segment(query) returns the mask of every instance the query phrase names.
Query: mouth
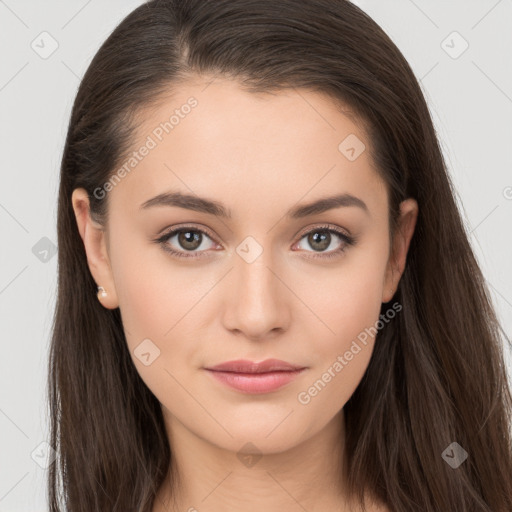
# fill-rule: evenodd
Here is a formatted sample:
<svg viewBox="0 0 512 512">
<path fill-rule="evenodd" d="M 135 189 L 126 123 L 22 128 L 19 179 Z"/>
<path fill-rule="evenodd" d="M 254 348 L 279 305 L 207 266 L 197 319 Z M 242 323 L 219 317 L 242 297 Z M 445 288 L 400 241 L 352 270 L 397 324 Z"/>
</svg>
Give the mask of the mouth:
<svg viewBox="0 0 512 512">
<path fill-rule="evenodd" d="M 292 381 L 307 369 L 306 367 L 289 363 L 280 360 L 270 359 L 259 363 L 243 360 L 231 361 L 204 369 L 218 381 L 238 391 L 251 394 L 258 394 L 271 392 L 281 388 Z"/>
</svg>

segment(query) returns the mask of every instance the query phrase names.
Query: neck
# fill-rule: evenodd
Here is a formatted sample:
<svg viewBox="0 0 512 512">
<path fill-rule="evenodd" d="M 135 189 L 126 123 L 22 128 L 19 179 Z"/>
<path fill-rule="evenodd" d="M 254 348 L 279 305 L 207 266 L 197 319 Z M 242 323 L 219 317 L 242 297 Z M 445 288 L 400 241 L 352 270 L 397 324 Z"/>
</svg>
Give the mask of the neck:
<svg viewBox="0 0 512 512">
<path fill-rule="evenodd" d="M 344 492 L 344 418 L 342 409 L 321 431 L 316 433 L 300 444 L 281 452 L 261 453 L 254 444 L 241 442 L 242 449 L 236 452 L 212 444 L 195 434 L 164 409 L 164 414 L 171 447 L 173 483 L 169 477 L 159 491 L 153 512 L 201 511 L 223 512 L 232 510 L 278 512 L 283 510 L 332 511 L 349 511 Z"/>
</svg>

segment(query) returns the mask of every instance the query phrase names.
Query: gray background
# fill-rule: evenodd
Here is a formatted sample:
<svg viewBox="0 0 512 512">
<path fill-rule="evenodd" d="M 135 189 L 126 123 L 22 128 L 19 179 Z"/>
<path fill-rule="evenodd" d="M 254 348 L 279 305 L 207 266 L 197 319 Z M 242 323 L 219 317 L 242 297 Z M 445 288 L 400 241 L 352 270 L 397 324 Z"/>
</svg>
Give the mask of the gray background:
<svg viewBox="0 0 512 512">
<path fill-rule="evenodd" d="M 46 511 L 45 469 L 37 462 L 51 454 L 44 443 L 48 437 L 46 414 L 46 367 L 50 329 L 56 292 L 56 204 L 60 161 L 71 107 L 80 79 L 97 49 L 122 18 L 142 2 L 133 0 L 46 0 L 0 0 L 0 44 L 2 57 L 0 71 L 0 173 L 0 223 L 2 246 L 0 253 L 0 318 L 1 340 L 0 373 L 0 512 Z M 512 192 L 512 0 L 435 1 L 417 0 L 357 0 L 357 4 L 379 23 L 402 51 L 421 83 L 433 116 L 474 248 L 487 280 L 506 333 L 510 336 L 512 331 L 512 244 L 511 240 Z M 53 44 L 59 47 L 48 56 Z"/>
</svg>

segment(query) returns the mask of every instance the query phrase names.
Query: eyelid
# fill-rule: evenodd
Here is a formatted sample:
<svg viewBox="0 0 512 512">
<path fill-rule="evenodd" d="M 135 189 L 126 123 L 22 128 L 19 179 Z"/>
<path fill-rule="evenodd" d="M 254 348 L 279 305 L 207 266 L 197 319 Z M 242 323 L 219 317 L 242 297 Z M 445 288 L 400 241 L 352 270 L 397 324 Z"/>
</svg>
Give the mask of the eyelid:
<svg viewBox="0 0 512 512">
<path fill-rule="evenodd" d="M 302 229 L 296 234 L 294 238 L 298 238 L 300 239 L 304 236 L 312 231 L 317 230 L 331 230 L 335 232 L 343 235 L 349 238 L 354 238 L 347 230 L 336 225 L 325 223 L 320 223 L 320 225 L 316 224 L 313 224 L 307 227 Z"/>
<path fill-rule="evenodd" d="M 201 232 L 209 236 L 215 242 L 220 245 L 212 231 L 205 227 L 192 224 L 185 223 L 181 224 L 174 225 L 164 229 L 157 237 L 159 239 L 164 238 L 168 238 L 172 235 L 174 235 L 178 232 L 183 230 L 184 231 L 188 229 L 195 231 Z"/>
</svg>

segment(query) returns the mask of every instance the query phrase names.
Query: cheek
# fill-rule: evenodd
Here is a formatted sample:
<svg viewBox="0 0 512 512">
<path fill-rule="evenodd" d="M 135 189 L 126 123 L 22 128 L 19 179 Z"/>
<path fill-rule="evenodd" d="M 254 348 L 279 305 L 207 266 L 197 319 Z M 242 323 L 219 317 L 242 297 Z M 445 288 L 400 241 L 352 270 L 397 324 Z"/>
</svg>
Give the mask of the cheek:
<svg viewBox="0 0 512 512">
<path fill-rule="evenodd" d="M 161 403 L 169 402 L 169 397 L 180 397 L 188 404 L 179 383 L 188 382 L 192 371 L 196 362 L 194 358 L 194 345 L 190 341 L 191 324 L 198 325 L 193 321 L 200 309 L 199 301 L 206 291 L 198 286 L 191 273 L 172 265 L 156 254 L 154 250 L 131 250 L 115 262 L 115 279 L 123 327 L 131 358 L 141 378 Z"/>
<path fill-rule="evenodd" d="M 203 325 L 211 316 L 216 291 L 215 287 L 218 277 L 209 272 L 202 272 L 192 266 L 188 267 L 170 260 L 166 254 L 153 248 L 135 249 L 134 243 L 134 249 L 113 260 L 113 268 L 123 326 L 131 356 L 139 372 L 148 385 L 161 373 L 160 378 L 169 379 L 166 369 L 178 378 L 187 378 L 187 372 L 198 366 L 197 353 L 197 340 L 207 336 L 203 331 Z M 137 358 L 138 348 L 144 340 L 149 340 L 157 347 L 153 349 L 159 355 L 150 366 L 146 367 Z M 161 384 L 156 379 L 153 389 Z M 146 341 L 150 349 L 153 346 Z"/>
<path fill-rule="evenodd" d="M 163 341 L 166 334 L 192 306 L 199 298 L 200 286 L 194 278 L 193 270 L 188 270 L 172 261 L 158 245 L 140 239 L 142 235 L 137 236 L 128 230 L 118 229 L 112 243 L 111 260 L 117 294 L 124 327 L 134 336 L 153 337 Z"/>
<path fill-rule="evenodd" d="M 380 308 L 379 294 L 374 291 L 375 283 L 366 283 L 362 287 L 360 282 L 357 288 L 348 287 L 342 292 L 332 293 L 330 297 L 337 297 L 337 307 L 330 306 L 325 315 L 325 321 L 333 332 L 327 332 L 324 336 L 315 338 L 314 364 L 297 397 L 298 404 L 306 408 L 304 412 L 313 411 L 317 422 L 327 422 L 346 404 L 359 384 L 368 366 L 373 350 L 377 331 L 375 327 L 379 318 Z"/>
<path fill-rule="evenodd" d="M 376 251 L 361 252 L 352 254 L 337 270 L 330 269 L 329 274 L 316 280 L 303 283 L 303 295 L 311 298 L 308 302 L 312 311 L 329 327 L 323 328 L 325 344 L 324 348 L 326 353 L 347 350 L 352 340 L 356 338 L 378 320 L 382 302 L 382 296 L 386 262 L 381 252 Z M 317 288 L 321 284 L 321 290 L 312 294 L 312 287 L 313 281 Z"/>
<path fill-rule="evenodd" d="M 325 325 L 315 319 L 316 329 L 314 359 L 314 370 L 309 377 L 305 388 L 301 389 L 303 394 L 298 396 L 298 402 L 304 405 L 315 402 L 314 408 L 327 418 L 343 407 L 355 390 L 364 374 L 371 357 L 378 328 L 382 301 L 382 286 L 387 262 L 385 248 L 361 251 L 352 255 L 334 272 L 330 270 L 328 279 L 320 279 L 315 281 L 317 285 L 322 284 L 321 293 L 311 293 L 311 282 L 303 283 L 303 295 L 309 287 L 310 308 Z"/>
</svg>

